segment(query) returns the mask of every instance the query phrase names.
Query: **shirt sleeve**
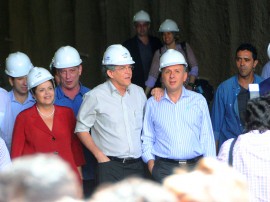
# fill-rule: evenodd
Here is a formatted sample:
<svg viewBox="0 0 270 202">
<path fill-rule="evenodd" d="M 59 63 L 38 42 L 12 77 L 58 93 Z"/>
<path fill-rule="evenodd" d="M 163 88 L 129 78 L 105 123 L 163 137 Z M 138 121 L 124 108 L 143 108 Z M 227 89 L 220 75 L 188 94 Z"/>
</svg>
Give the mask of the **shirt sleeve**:
<svg viewBox="0 0 270 202">
<path fill-rule="evenodd" d="M 160 54 L 161 56 L 160 51 L 160 49 L 159 49 L 157 50 L 156 50 L 155 54 L 154 54 L 150 69 L 147 81 L 145 83 L 147 87 L 152 87 L 150 88 L 154 87 L 156 81 L 158 77 L 160 72 L 159 73 Z M 154 83 L 153 81 L 153 77 L 154 78 L 156 79 Z"/>
<path fill-rule="evenodd" d="M 88 93 L 85 94 L 77 116 L 77 120 L 76 125 L 75 132 L 89 132 L 91 127 L 93 126 L 96 119 L 96 110 L 95 108 L 97 104 L 97 100 L 95 96 L 93 96 L 91 92 L 93 91 L 93 90 Z"/>
<path fill-rule="evenodd" d="M 187 55 L 188 64 L 190 65 L 191 71 L 190 70 L 189 74 L 194 76 L 197 77 L 198 77 L 199 68 L 198 67 L 198 63 L 194 53 L 192 49 L 188 43 L 186 43 L 186 47 Z"/>
<path fill-rule="evenodd" d="M 0 171 L 10 164 L 11 163 L 10 156 L 10 155 L 7 148 L 5 143 L 3 139 L 1 137 L 0 139 Z"/>
<path fill-rule="evenodd" d="M 262 71 L 261 77 L 264 79 L 266 79 L 270 77 L 270 61 L 266 63 L 263 68 Z"/>
<path fill-rule="evenodd" d="M 146 105 L 144 119 L 142 137 L 142 158 L 145 163 L 152 159 L 155 159 L 154 155 L 152 153 L 153 146 L 155 142 L 154 131 L 154 127 L 152 119 L 151 111 L 153 107 L 152 107 L 150 102 L 148 101 Z"/>
<path fill-rule="evenodd" d="M 223 123 L 225 112 L 225 107 L 223 101 L 223 91 L 221 86 L 219 86 L 215 94 L 214 100 L 211 113 L 211 117 L 212 123 L 215 139 L 217 141 L 219 140 L 220 132 Z"/>
<path fill-rule="evenodd" d="M 206 157 L 216 157 L 216 151 L 214 137 L 211 121 L 207 104 L 205 99 L 203 98 L 201 102 L 201 104 L 202 116 L 200 141 L 203 148 L 205 158 Z"/>
</svg>

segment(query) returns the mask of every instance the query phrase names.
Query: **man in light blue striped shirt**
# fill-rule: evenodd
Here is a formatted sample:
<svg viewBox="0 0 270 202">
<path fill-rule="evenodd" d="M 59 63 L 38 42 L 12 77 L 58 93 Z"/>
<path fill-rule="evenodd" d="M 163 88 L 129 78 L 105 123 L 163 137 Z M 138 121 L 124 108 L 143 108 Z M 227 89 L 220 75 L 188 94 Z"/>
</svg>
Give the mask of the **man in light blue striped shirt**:
<svg viewBox="0 0 270 202">
<path fill-rule="evenodd" d="M 155 180 L 161 182 L 163 178 L 171 174 L 174 168 L 184 164 L 188 169 L 192 169 L 196 164 L 198 160 L 204 156 L 216 157 L 214 137 L 210 118 L 206 100 L 202 95 L 185 89 L 183 84 L 187 77 L 187 64 L 182 54 L 176 50 L 170 49 L 160 57 L 160 70 L 162 73 L 162 80 L 165 87 L 165 91 L 164 95 L 159 102 L 152 97 L 147 101 L 143 129 L 142 139 L 143 143 L 142 146 L 143 152 L 142 157 L 144 162 L 148 164 L 148 168 L 150 172 Z"/>
<path fill-rule="evenodd" d="M 7 115 L 10 119 L 5 119 L 6 123 L 10 127 L 4 126 L 2 139 L 3 138 L 9 151 L 11 150 L 11 146 L 13 129 L 16 119 L 17 115 L 22 111 L 31 107 L 35 104 L 35 100 L 32 96 L 27 87 L 27 76 L 29 72 L 33 67 L 29 57 L 24 53 L 20 52 L 10 53 L 6 60 L 6 67 L 5 72 L 9 78 L 9 82 L 12 87 L 11 91 L 7 92 L 10 98 L 11 104 L 11 114 Z"/>
</svg>

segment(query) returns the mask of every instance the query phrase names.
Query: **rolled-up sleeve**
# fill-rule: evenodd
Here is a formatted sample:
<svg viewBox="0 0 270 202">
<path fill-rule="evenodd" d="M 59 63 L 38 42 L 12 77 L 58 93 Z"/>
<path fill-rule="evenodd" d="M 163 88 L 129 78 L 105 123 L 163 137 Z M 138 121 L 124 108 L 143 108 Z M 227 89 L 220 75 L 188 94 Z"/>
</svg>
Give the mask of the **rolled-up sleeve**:
<svg viewBox="0 0 270 202">
<path fill-rule="evenodd" d="M 96 112 L 95 107 L 97 104 L 97 98 L 92 95 L 91 90 L 90 92 L 85 94 L 80 108 L 77 116 L 77 120 L 75 130 L 75 132 L 89 132 L 91 127 L 93 126 L 96 119 Z"/>
</svg>

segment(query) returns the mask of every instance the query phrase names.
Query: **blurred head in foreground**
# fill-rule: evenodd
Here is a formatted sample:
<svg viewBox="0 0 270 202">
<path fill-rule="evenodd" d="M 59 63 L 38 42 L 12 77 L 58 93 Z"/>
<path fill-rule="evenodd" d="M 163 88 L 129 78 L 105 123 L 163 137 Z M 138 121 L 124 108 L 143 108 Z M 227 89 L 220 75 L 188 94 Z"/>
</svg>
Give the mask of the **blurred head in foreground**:
<svg viewBox="0 0 270 202">
<path fill-rule="evenodd" d="M 240 202 L 238 201 L 245 202 L 249 201 L 248 197 L 248 187 L 245 179 L 242 175 L 232 168 L 227 165 L 216 160 L 208 158 L 204 158 L 199 162 L 197 167 L 194 171 L 189 173 L 182 169 L 176 170 L 175 174 L 174 174 L 164 179 L 163 185 L 170 190 L 175 193 L 179 201 L 184 202 Z"/>
<path fill-rule="evenodd" d="M 96 191 L 88 202 L 101 202 L 106 201 L 121 202 L 125 201 L 132 202 L 177 202 L 176 198 L 173 193 L 172 193 L 157 183 L 139 178 L 128 178 L 126 179 L 114 184 L 102 186 Z"/>
<path fill-rule="evenodd" d="M 0 201 L 29 202 L 35 202 L 56 201 L 64 196 L 68 196 L 73 198 L 77 198 L 81 190 L 76 177 L 69 165 L 65 162 L 59 157 L 55 155 L 43 154 L 36 154 L 38 155 L 20 157 L 14 160 L 12 165 L 2 172 L 0 174 Z"/>
</svg>

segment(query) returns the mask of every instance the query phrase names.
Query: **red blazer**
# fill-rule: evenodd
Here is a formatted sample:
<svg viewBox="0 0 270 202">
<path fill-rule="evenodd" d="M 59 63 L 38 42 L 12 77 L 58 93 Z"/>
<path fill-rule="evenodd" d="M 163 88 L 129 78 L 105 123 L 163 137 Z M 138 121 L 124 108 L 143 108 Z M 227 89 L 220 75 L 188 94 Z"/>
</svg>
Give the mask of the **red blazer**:
<svg viewBox="0 0 270 202">
<path fill-rule="evenodd" d="M 70 164 L 74 171 L 78 174 L 77 166 L 82 166 L 85 162 L 81 144 L 74 132 L 76 121 L 73 111 L 70 108 L 59 106 L 54 105 L 55 109 L 52 131 L 49 130 L 49 129 L 42 119 L 37 110 L 36 105 L 35 105 L 30 108 L 23 111 L 17 116 L 14 127 L 13 134 L 11 152 L 11 158 L 15 158 L 20 156 L 33 154 L 38 153 L 52 153 L 61 157 Z"/>
</svg>

